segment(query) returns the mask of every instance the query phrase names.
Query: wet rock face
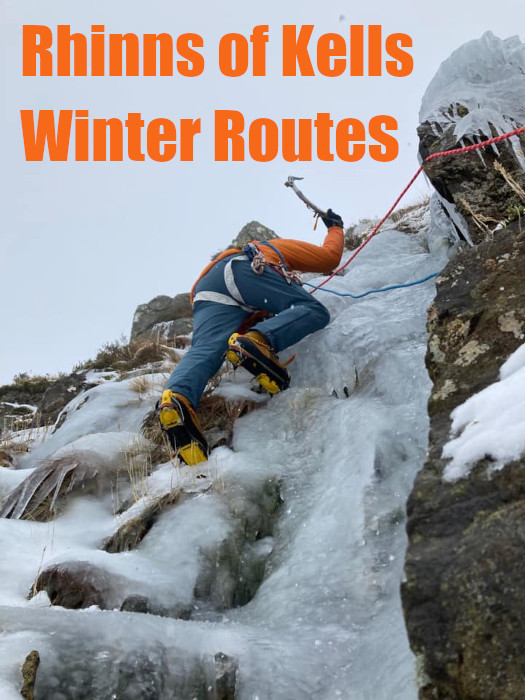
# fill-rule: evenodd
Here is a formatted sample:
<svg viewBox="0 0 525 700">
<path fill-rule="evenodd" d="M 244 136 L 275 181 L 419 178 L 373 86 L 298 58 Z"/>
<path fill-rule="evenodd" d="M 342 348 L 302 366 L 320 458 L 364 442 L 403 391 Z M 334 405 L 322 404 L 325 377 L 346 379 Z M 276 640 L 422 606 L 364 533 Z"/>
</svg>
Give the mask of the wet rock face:
<svg viewBox="0 0 525 700">
<path fill-rule="evenodd" d="M 410 644 L 421 664 L 420 698 L 456 700 L 498 699 L 515 700 L 522 699 L 525 674 L 525 560 L 523 554 L 525 542 L 525 459 L 506 465 L 502 470 L 489 473 L 489 459 L 480 461 L 467 478 L 445 483 L 442 476 L 446 462 L 441 457 L 443 445 L 449 440 L 451 410 L 498 379 L 501 365 L 525 340 L 525 235 L 516 223 L 474 249 L 465 249 L 450 262 L 438 279 L 436 300 L 429 311 L 427 365 L 434 387 L 429 401 L 430 441 L 427 462 L 417 477 L 408 504 L 406 578 L 401 591 Z"/>
<path fill-rule="evenodd" d="M 487 234 L 500 222 L 516 220 L 523 214 L 525 201 L 515 188 L 525 189 L 525 175 L 510 141 L 504 141 L 497 144 L 497 149 L 489 147 L 479 151 L 470 152 L 459 155 L 437 158 L 425 164 L 425 172 L 432 184 L 443 199 L 454 205 L 466 221 L 472 241 L 477 244 L 486 238 Z M 467 137 L 459 144 L 454 134 L 454 124 L 444 133 L 439 125 L 427 121 L 418 128 L 420 143 L 420 153 L 422 160 L 432 153 L 458 148 L 473 143 Z M 480 135 L 479 141 L 489 139 L 499 134 L 495 132 Z M 521 149 L 525 149 L 525 134 L 514 137 L 520 140 Z M 461 106 L 456 105 L 455 109 L 461 113 Z"/>
<path fill-rule="evenodd" d="M 470 476 L 454 481 L 444 481 L 445 460 L 440 455 L 450 436 L 452 410 L 498 379 L 501 365 L 525 340 L 525 232 L 522 228 L 525 209 L 524 133 L 480 150 L 433 159 L 423 166 L 460 238 L 474 242 L 451 261 L 438 279 L 436 300 L 429 311 L 427 367 L 434 386 L 429 402 L 430 429 L 428 459 L 416 479 L 407 507 L 409 544 L 406 559 L 406 578 L 401 591 L 410 644 L 420 663 L 420 698 L 451 700 L 517 700 L 524 697 L 525 661 L 525 570 L 523 517 L 525 513 L 525 459 L 510 463 L 497 472 L 487 457 L 472 467 Z M 503 41 L 490 33 L 459 48 L 440 68 L 424 95 L 419 132 L 421 157 L 475 143 L 512 131 L 525 123 L 522 95 L 525 88 L 525 48 L 517 36 Z M 434 229 L 445 228 L 433 215 Z"/>
<path fill-rule="evenodd" d="M 76 396 L 94 385 L 85 381 L 86 372 L 77 372 L 52 382 L 43 395 L 39 408 L 41 416 L 41 424 L 44 425 L 55 422 L 61 410 Z"/>
<path fill-rule="evenodd" d="M 504 231 L 498 232 L 492 241 L 487 241 L 474 250 L 466 249 L 452 260 L 438 278 L 436 299 L 429 309 L 427 367 L 434 386 L 429 406 L 430 417 L 440 413 L 448 414 L 452 408 L 497 379 L 500 365 L 525 341 L 525 287 L 524 283 L 525 231 L 520 234 L 519 225 L 515 224 Z"/>
</svg>

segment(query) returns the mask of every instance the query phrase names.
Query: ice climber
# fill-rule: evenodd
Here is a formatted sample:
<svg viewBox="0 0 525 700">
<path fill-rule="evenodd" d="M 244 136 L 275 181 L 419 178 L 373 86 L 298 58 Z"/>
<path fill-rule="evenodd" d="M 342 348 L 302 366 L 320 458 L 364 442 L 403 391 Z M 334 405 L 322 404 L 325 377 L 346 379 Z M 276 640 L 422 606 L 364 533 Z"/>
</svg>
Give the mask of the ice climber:
<svg viewBox="0 0 525 700">
<path fill-rule="evenodd" d="M 290 375 L 276 354 L 309 334 L 326 326 L 330 319 L 328 309 L 301 286 L 297 272 L 329 273 L 337 267 L 342 255 L 344 243 L 342 218 L 329 209 L 322 219 L 328 230 L 322 246 L 289 239 L 276 239 L 264 242 L 253 241 L 242 249 L 228 249 L 216 257 L 203 271 L 194 285 L 191 294 L 194 324 L 191 346 L 170 376 L 157 407 L 160 422 L 172 446 L 187 464 L 195 464 L 207 460 L 209 449 L 201 430 L 195 409 L 208 381 L 219 369 L 225 357 L 236 367 L 243 366 L 267 392 L 274 394 L 289 387 Z"/>
</svg>

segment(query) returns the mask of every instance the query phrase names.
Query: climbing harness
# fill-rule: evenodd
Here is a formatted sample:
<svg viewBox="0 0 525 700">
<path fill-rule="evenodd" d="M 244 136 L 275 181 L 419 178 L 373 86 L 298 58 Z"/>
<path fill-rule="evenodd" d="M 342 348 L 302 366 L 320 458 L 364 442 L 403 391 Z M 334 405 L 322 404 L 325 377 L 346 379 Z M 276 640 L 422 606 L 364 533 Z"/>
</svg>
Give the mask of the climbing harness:
<svg viewBox="0 0 525 700">
<path fill-rule="evenodd" d="M 242 295 L 236 284 L 232 268 L 234 260 L 245 260 L 245 256 L 241 254 L 232 257 L 227 261 L 224 267 L 224 282 L 228 295 L 220 292 L 206 290 L 197 292 L 193 298 L 193 302 L 204 301 L 210 301 L 232 306 L 237 306 L 250 313 L 256 311 L 256 309 L 246 304 Z"/>
<path fill-rule="evenodd" d="M 257 245 L 252 242 L 250 242 L 241 250 L 246 256 L 251 263 L 251 267 L 255 274 L 259 275 L 263 273 L 266 265 L 266 261 L 262 253 L 257 246 Z"/>
<path fill-rule="evenodd" d="M 252 314 L 258 310 L 253 307 L 247 305 L 236 283 L 233 271 L 233 263 L 238 260 L 244 260 L 248 259 L 255 274 L 260 275 L 264 272 L 266 265 L 283 276 L 290 285 L 293 281 L 302 286 L 302 281 L 298 272 L 288 269 L 283 256 L 279 250 L 269 242 L 264 241 L 259 243 L 250 242 L 239 251 L 240 255 L 233 255 L 226 263 L 224 267 L 224 281 L 228 294 L 212 291 L 200 291 L 195 294 L 193 299 L 194 303 L 200 301 L 210 301 L 232 306 L 237 306 Z M 266 260 L 263 253 L 260 249 L 261 245 L 267 245 L 276 253 L 281 261 L 280 265 Z"/>
<path fill-rule="evenodd" d="M 247 244 L 242 250 L 251 263 L 252 270 L 257 274 L 261 274 L 267 266 L 279 273 L 285 278 L 288 284 L 295 282 L 302 286 L 302 281 L 298 272 L 293 270 L 289 270 L 282 254 L 275 246 L 267 241 L 256 244 L 252 242 Z M 278 256 L 281 261 L 280 265 L 268 262 L 265 258 L 259 247 L 261 245 L 265 245 L 272 249 Z"/>
</svg>

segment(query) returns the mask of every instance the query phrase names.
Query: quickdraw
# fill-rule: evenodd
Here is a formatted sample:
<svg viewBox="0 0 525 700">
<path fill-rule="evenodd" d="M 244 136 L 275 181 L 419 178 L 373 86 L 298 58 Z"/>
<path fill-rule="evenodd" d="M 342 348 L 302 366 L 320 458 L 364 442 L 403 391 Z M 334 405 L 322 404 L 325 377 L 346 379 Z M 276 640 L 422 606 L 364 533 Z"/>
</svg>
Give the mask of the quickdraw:
<svg viewBox="0 0 525 700">
<path fill-rule="evenodd" d="M 262 274 L 267 263 L 262 253 L 257 246 L 253 243 L 249 243 L 241 250 L 248 258 L 251 263 L 252 270 L 258 275 Z"/>
<path fill-rule="evenodd" d="M 266 266 L 270 267 L 283 276 L 290 285 L 293 281 L 302 286 L 302 281 L 298 272 L 287 268 L 283 255 L 277 248 L 267 241 L 263 241 L 258 245 L 266 245 L 276 252 L 281 261 L 280 265 L 268 262 L 257 244 L 253 243 L 249 243 L 241 250 L 247 257 L 251 264 L 252 269 L 254 273 L 259 275 L 263 273 Z"/>
</svg>

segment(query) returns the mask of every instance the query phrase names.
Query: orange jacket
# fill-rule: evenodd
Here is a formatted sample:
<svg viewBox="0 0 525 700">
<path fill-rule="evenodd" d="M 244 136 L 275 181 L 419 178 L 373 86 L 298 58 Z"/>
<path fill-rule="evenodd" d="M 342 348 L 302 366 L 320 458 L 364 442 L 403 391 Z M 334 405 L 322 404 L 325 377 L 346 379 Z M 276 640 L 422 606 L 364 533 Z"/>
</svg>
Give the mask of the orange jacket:
<svg viewBox="0 0 525 700">
<path fill-rule="evenodd" d="M 287 269 L 302 272 L 317 272 L 327 274 L 336 268 L 341 258 L 344 247 L 344 236 L 342 228 L 337 226 L 333 226 L 328 229 L 327 234 L 321 246 L 302 241 L 290 239 L 273 239 L 269 241 L 283 256 Z M 219 261 L 230 255 L 241 252 L 240 249 L 235 248 L 224 251 L 211 261 L 201 273 L 193 286 L 190 297 L 193 302 L 195 288 L 202 277 Z M 283 264 L 277 253 L 268 246 L 263 245 L 261 249 L 267 262 L 278 265 Z"/>
</svg>

